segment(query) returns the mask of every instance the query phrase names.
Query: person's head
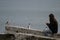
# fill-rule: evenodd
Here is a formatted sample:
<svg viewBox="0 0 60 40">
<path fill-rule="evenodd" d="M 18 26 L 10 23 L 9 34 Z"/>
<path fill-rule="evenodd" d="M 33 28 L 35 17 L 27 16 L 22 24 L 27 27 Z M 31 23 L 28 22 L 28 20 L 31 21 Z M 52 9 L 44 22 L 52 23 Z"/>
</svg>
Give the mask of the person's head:
<svg viewBox="0 0 60 40">
<path fill-rule="evenodd" d="M 50 17 L 54 17 L 54 15 L 52 13 L 48 16 Z"/>
<path fill-rule="evenodd" d="M 52 14 L 49 14 L 49 18 L 54 19 L 54 14 L 50 13 Z"/>
</svg>

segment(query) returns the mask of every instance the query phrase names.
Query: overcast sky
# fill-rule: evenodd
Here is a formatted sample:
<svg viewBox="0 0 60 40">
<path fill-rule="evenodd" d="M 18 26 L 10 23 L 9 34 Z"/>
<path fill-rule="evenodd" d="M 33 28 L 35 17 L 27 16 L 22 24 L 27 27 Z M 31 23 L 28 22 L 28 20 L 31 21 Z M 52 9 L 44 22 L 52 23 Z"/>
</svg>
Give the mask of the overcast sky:
<svg viewBox="0 0 60 40">
<path fill-rule="evenodd" d="M 42 30 L 46 27 L 45 23 L 48 22 L 48 16 L 51 12 L 52 13 L 54 14 L 56 18 L 60 25 L 60 18 L 59 19 L 60 15 L 60 0 L 0 0 L 0 32 L 4 32 L 5 29 L 4 29 L 6 21 L 9 20 L 11 24 L 20 25 L 22 25 L 27 26 L 29 22 L 30 24 L 31 22 L 31 28 Z M 60 26 L 59 27 L 59 34 L 60 32 Z"/>
</svg>

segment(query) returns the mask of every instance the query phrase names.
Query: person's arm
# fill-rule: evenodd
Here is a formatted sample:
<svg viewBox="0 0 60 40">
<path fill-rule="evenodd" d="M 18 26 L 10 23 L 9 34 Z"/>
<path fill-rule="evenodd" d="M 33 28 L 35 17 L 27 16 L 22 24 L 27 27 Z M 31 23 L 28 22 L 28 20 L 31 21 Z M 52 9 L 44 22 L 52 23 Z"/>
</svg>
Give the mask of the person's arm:
<svg viewBox="0 0 60 40">
<path fill-rule="evenodd" d="M 49 28 L 50 23 L 46 23 L 46 24 Z"/>
</svg>

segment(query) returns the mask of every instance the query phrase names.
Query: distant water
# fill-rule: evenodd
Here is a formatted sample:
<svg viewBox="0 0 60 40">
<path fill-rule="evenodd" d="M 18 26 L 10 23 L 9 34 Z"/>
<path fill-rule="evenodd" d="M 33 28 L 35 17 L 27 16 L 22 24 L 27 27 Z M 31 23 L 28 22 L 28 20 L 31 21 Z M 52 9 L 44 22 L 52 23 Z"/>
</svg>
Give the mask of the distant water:
<svg viewBox="0 0 60 40">
<path fill-rule="evenodd" d="M 43 30 L 46 27 L 46 24 L 45 23 L 50 21 L 48 21 L 49 18 L 48 17 L 49 14 L 48 14 L 49 12 L 46 13 L 35 13 L 34 11 L 33 13 L 15 13 L 15 12 L 14 13 L 12 12 L 12 13 L 6 13 L 4 14 L 2 13 L 0 14 L 0 32 L 4 31 L 5 30 L 5 24 L 7 22 L 7 19 L 11 25 L 12 24 L 12 25 L 18 25 L 18 26 L 27 26 L 28 24 L 31 23 L 31 28 L 35 28 L 35 29 Z M 59 26 L 60 26 L 60 18 L 59 18 L 59 14 L 54 13 L 56 17 L 56 18 L 58 20 Z M 60 27 L 59 27 L 59 30 L 60 30 Z M 5 10 L 4 10 L 5 11 Z M 7 11 L 8 11 L 8 10 Z M 60 31 L 59 32 L 60 32 Z"/>
</svg>

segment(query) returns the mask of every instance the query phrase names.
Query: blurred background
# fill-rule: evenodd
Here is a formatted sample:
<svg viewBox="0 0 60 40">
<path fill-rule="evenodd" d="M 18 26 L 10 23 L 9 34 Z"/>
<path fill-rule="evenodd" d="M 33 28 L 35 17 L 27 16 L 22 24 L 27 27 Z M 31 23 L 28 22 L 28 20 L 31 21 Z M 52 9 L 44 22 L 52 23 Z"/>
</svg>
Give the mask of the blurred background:
<svg viewBox="0 0 60 40">
<path fill-rule="evenodd" d="M 47 27 L 45 23 L 49 22 L 49 17 L 48 17 L 50 13 L 53 13 L 55 16 L 59 24 L 58 25 L 58 33 L 60 33 L 60 17 L 59 19 L 60 15 L 60 0 L 0 0 L 0 33 L 3 33 L 5 30 L 5 24 L 7 21 L 8 20 L 10 24 L 18 26 L 27 26 L 29 22 L 31 24 L 31 28 L 39 30 L 41 30 L 41 31 L 45 29 L 45 27 Z"/>
</svg>

